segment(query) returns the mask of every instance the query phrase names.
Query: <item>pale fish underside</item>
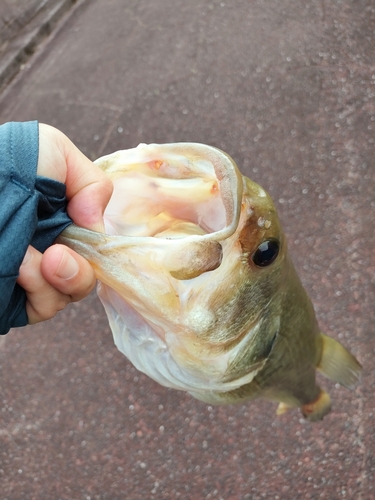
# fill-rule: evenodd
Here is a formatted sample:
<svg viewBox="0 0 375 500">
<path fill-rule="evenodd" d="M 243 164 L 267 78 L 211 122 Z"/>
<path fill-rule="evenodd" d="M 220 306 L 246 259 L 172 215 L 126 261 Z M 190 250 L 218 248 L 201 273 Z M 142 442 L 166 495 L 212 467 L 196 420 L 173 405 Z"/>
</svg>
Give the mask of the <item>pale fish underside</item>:
<svg viewBox="0 0 375 500">
<path fill-rule="evenodd" d="M 98 294 L 106 310 L 116 345 L 137 368 L 164 386 L 187 391 L 197 398 L 210 403 L 233 403 L 261 397 L 279 401 L 278 413 L 299 406 L 307 419 L 318 420 L 330 410 L 330 398 L 315 382 L 316 369 L 340 384 L 350 388 L 357 382 L 361 367 L 354 357 L 337 341 L 320 333 L 311 303 L 296 274 L 287 252 L 286 242 L 272 200 L 262 188 L 241 174 L 233 160 L 221 150 L 201 144 L 179 143 L 162 145 L 140 145 L 136 148 L 103 157 L 96 162 L 114 182 L 114 193 L 105 213 L 105 235 L 71 225 L 59 239 L 88 259 L 94 268 L 99 281 Z"/>
</svg>

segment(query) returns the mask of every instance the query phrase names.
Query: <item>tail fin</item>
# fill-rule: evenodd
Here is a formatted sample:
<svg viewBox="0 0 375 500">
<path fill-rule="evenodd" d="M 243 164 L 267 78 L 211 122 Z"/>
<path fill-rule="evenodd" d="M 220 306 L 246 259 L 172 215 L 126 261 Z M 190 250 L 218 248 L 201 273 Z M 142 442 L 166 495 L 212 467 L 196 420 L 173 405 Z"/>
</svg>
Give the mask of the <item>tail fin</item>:
<svg viewBox="0 0 375 500">
<path fill-rule="evenodd" d="M 301 408 L 304 417 L 308 420 L 313 422 L 317 421 L 322 420 L 325 415 L 330 411 L 331 407 L 331 403 L 330 396 L 323 390 L 321 390 L 319 395 L 317 399 L 311 403 L 303 405 Z"/>
<path fill-rule="evenodd" d="M 353 355 L 348 351 L 336 340 L 321 333 L 323 346 L 321 359 L 317 368 L 323 375 L 335 382 L 349 389 L 353 389 L 359 381 L 361 373 L 362 367 Z"/>
<path fill-rule="evenodd" d="M 330 411 L 331 407 L 331 400 L 329 395 L 323 390 L 319 388 L 320 390 L 317 398 L 313 401 L 307 404 L 302 405 L 300 408 L 304 417 L 308 420 L 314 422 L 322 420 L 325 415 Z M 285 413 L 296 406 L 291 403 L 280 402 L 276 412 L 278 416 Z"/>
</svg>

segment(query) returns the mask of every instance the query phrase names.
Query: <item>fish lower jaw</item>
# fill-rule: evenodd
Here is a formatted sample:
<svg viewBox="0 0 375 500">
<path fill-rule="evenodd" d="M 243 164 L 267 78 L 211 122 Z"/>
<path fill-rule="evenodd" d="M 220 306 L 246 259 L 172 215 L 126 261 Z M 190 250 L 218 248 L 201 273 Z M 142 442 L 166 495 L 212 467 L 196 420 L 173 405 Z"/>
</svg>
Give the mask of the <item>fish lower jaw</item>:
<svg viewBox="0 0 375 500">
<path fill-rule="evenodd" d="M 111 288 L 101 285 L 98 290 L 98 294 L 106 310 L 116 346 L 132 363 L 138 370 L 144 373 L 160 384 L 167 387 L 190 392 L 203 394 L 207 392 L 221 392 L 230 391 L 250 382 L 257 373 L 251 372 L 234 380 L 225 380 L 230 359 L 227 355 L 221 356 L 206 351 L 206 356 L 198 356 L 196 350 L 197 346 L 189 343 L 176 345 L 174 335 L 166 334 L 164 338 L 156 333 L 155 329 L 149 324 Z M 128 322 L 122 321 L 125 316 Z M 202 349 L 197 350 L 202 354 Z"/>
</svg>

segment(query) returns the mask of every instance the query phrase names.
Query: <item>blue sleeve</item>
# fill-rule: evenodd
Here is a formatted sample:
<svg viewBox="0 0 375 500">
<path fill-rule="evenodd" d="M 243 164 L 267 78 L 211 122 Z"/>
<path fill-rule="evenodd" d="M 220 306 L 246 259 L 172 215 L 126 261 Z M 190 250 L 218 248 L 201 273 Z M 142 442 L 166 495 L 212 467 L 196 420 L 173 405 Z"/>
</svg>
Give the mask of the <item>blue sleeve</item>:
<svg viewBox="0 0 375 500">
<path fill-rule="evenodd" d="M 27 324 L 26 303 L 26 293 L 16 282 L 21 264 L 29 243 L 42 252 L 51 245 L 60 233 L 72 222 L 66 212 L 66 194 L 65 185 L 54 180 L 36 176 L 37 171 L 39 144 L 39 124 L 35 121 L 22 123 L 7 123 L 0 126 L 0 334 L 6 334 L 11 327 L 23 326 Z"/>
</svg>

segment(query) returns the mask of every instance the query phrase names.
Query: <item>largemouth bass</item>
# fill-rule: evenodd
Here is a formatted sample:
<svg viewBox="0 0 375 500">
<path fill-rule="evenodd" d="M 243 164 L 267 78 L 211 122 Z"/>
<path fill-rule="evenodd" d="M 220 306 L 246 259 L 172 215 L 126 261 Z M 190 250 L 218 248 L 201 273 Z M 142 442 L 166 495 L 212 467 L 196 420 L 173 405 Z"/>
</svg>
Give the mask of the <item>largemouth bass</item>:
<svg viewBox="0 0 375 500">
<path fill-rule="evenodd" d="M 114 182 L 114 193 L 104 214 L 106 235 L 72 225 L 63 232 L 60 241 L 84 256 L 92 265 L 99 281 L 98 293 L 108 316 L 116 345 L 137 368 L 164 386 L 183 390 L 208 403 L 229 404 L 261 397 L 280 402 L 276 413 L 280 414 L 291 408 L 300 407 L 304 416 L 312 421 L 321 419 L 331 409 L 330 396 L 316 384 L 316 370 L 345 387 L 352 388 L 359 378 L 361 367 L 357 360 L 337 341 L 320 332 L 311 302 L 298 277 L 287 252 L 287 244 L 272 199 L 261 187 L 241 174 L 234 161 L 222 151 L 202 144 L 179 143 L 162 145 L 140 145 L 136 148 L 111 154 L 95 161 Z"/>
</svg>

